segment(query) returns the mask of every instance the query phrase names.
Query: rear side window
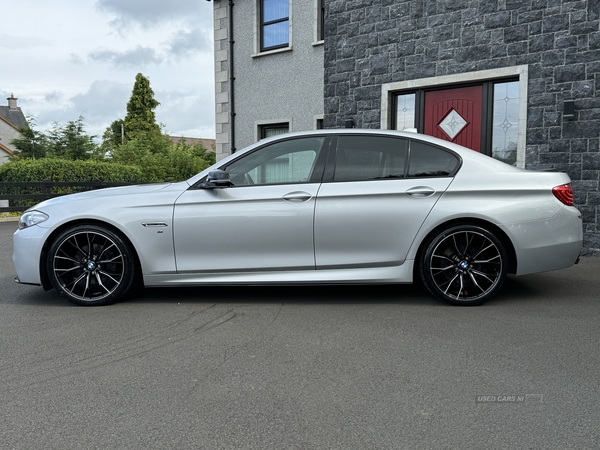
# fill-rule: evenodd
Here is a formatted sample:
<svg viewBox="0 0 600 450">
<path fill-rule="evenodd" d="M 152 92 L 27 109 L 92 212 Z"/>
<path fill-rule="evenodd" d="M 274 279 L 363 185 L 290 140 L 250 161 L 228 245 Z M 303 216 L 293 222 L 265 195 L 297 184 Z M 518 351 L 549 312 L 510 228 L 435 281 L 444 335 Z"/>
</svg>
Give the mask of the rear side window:
<svg viewBox="0 0 600 450">
<path fill-rule="evenodd" d="M 401 178 L 405 177 L 408 151 L 408 143 L 406 139 L 381 136 L 365 135 L 341 135 L 338 140 L 334 181 L 361 181 L 381 179 Z"/>
<path fill-rule="evenodd" d="M 438 147 L 423 142 L 412 140 L 410 143 L 410 156 L 407 176 L 415 178 L 428 177 L 444 177 L 454 174 L 460 163 L 459 158 L 453 154 Z"/>
</svg>

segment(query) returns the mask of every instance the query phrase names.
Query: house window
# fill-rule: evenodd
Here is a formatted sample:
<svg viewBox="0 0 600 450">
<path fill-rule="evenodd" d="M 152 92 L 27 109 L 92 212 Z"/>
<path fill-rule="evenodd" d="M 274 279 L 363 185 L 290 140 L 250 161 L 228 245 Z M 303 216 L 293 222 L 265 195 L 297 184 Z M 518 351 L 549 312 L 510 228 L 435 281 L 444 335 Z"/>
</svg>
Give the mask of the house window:
<svg viewBox="0 0 600 450">
<path fill-rule="evenodd" d="M 324 35 L 325 13 L 324 0 L 315 0 L 316 14 L 316 25 L 315 32 L 316 30 L 315 41 L 320 42 L 324 40 Z"/>
<path fill-rule="evenodd" d="M 285 123 L 267 124 L 263 125 L 259 125 L 259 133 L 260 139 L 262 139 L 277 135 L 282 134 L 289 132 L 289 123 Z"/>
<path fill-rule="evenodd" d="M 289 0 L 261 0 L 260 24 L 261 26 L 261 51 L 265 51 L 289 46 Z"/>
</svg>

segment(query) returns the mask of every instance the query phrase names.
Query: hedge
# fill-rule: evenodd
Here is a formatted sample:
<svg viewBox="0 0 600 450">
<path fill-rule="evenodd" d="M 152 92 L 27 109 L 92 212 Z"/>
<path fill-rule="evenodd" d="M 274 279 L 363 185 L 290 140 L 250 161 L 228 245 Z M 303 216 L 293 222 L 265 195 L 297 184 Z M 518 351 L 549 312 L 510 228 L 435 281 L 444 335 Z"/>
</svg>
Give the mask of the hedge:
<svg viewBox="0 0 600 450">
<path fill-rule="evenodd" d="M 51 182 L 88 182 L 97 180 L 110 183 L 142 183 L 146 182 L 139 167 L 129 166 L 106 162 L 85 160 L 69 160 L 45 158 L 36 160 L 27 159 L 11 161 L 0 166 L 0 182 L 17 182 L 21 183 L 50 181 Z M 11 195 L 20 195 L 39 194 L 43 192 L 40 187 L 0 187 L 0 200 L 3 194 Z M 51 188 L 51 193 L 64 195 L 84 191 L 85 187 L 73 186 L 61 186 Z M 11 200 L 10 206 L 27 208 L 34 205 L 38 201 L 22 199 L 24 200 Z"/>
<path fill-rule="evenodd" d="M 45 158 L 36 160 L 28 159 L 10 161 L 0 166 L 0 181 L 13 182 L 39 182 L 47 180 L 54 182 L 84 182 L 96 180 L 107 182 L 122 182 L 141 183 L 146 182 L 139 167 L 123 165 L 100 161 L 52 159 Z"/>
</svg>

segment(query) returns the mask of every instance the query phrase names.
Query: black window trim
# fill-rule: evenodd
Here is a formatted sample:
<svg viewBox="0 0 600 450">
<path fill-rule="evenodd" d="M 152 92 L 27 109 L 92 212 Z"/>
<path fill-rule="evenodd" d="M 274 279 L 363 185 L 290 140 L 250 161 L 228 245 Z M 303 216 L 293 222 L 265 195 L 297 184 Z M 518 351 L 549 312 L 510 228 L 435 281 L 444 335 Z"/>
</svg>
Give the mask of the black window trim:
<svg viewBox="0 0 600 450">
<path fill-rule="evenodd" d="M 288 12 L 288 16 L 281 18 L 265 22 L 264 17 L 264 0 L 259 0 L 260 10 L 260 51 L 263 52 L 282 48 L 286 48 L 290 46 L 289 37 L 289 10 Z M 267 47 L 264 44 L 264 29 L 266 26 L 276 24 L 283 22 L 288 22 L 288 42 L 285 43 Z M 289 6 L 289 0 L 288 1 Z"/>
<path fill-rule="evenodd" d="M 266 136 L 265 135 L 265 131 L 269 129 L 282 129 L 287 128 L 288 132 L 290 131 L 290 123 L 288 122 L 279 122 L 275 123 L 270 123 L 262 124 L 258 125 L 260 132 L 260 139 L 264 139 L 268 137 Z"/>
<path fill-rule="evenodd" d="M 416 138 L 408 137 L 392 136 L 388 134 L 380 134 L 340 133 L 332 136 L 335 139 L 331 139 L 329 155 L 324 171 L 322 181 L 324 183 L 375 182 L 384 181 L 412 180 L 432 178 L 454 178 L 462 166 L 463 160 L 460 155 L 440 145 Z M 407 159 L 405 165 L 405 170 L 403 178 L 382 178 L 370 180 L 342 181 L 338 181 L 334 180 L 339 138 L 343 136 L 349 136 L 353 137 L 364 136 L 372 136 L 389 137 L 395 139 L 408 139 Z M 429 145 L 452 155 L 457 159 L 458 163 L 453 171 L 447 175 L 436 177 L 424 176 L 426 177 L 411 177 L 407 176 L 410 162 L 411 143 L 417 141 Z"/>
</svg>

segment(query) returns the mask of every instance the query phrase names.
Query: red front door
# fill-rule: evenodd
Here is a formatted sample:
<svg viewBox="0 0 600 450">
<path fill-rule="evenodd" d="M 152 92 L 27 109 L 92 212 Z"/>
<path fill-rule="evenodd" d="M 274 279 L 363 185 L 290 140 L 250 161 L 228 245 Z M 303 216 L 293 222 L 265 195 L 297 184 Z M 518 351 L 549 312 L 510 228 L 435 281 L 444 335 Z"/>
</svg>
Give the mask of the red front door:
<svg viewBox="0 0 600 450">
<path fill-rule="evenodd" d="M 424 133 L 436 137 L 479 151 L 481 142 L 482 102 L 482 93 L 483 87 L 480 85 L 425 92 L 425 100 Z"/>
</svg>

